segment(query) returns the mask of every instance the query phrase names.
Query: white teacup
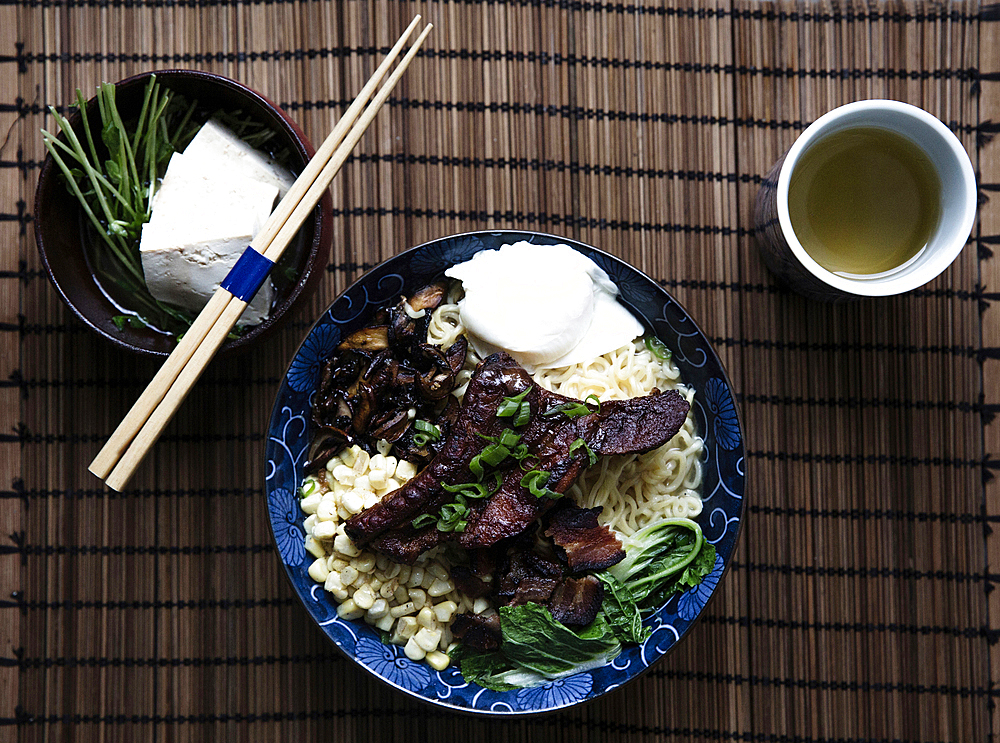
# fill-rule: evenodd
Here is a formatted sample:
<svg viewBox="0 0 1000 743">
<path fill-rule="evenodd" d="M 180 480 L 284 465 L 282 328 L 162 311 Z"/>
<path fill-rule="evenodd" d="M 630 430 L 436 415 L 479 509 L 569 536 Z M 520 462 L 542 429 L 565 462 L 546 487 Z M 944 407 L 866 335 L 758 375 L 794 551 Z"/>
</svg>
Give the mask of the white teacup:
<svg viewBox="0 0 1000 743">
<path fill-rule="evenodd" d="M 807 297 L 829 301 L 899 294 L 921 286 L 936 277 L 955 260 L 968 240 L 975 218 L 977 206 L 977 186 L 974 171 L 968 154 L 955 135 L 939 120 L 920 108 L 894 100 L 867 100 L 844 105 L 821 116 L 804 131 L 766 177 L 756 199 L 754 214 L 755 232 L 762 256 L 769 268 L 792 288 Z M 912 259 L 892 270 L 866 275 L 835 273 L 822 266 L 806 251 L 793 229 L 789 211 L 789 187 L 793 172 L 807 150 L 828 136 L 854 128 L 883 128 L 903 136 L 916 145 L 925 153 L 940 179 L 940 218 L 925 247 Z"/>
</svg>

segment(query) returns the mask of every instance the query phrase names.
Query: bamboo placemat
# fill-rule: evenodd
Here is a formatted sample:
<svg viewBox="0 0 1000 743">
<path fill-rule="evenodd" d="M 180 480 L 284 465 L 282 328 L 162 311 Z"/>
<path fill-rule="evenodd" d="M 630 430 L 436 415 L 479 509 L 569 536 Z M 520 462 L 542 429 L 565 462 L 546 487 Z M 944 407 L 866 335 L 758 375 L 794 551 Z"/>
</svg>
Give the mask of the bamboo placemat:
<svg viewBox="0 0 1000 743">
<path fill-rule="evenodd" d="M 991 531 L 1000 514 L 998 405 L 1000 193 L 1000 7 L 969 2 L 832 4 L 710 0 L 443 2 L 276 0 L 11 0 L 0 6 L 0 237 L 0 395 L 5 423 L 0 435 L 0 740 L 707 740 L 799 742 L 992 740 L 997 727 L 998 541 Z M 457 231 L 503 227 L 535 229 L 575 237 L 619 255 L 657 279 L 683 302 L 714 341 L 738 392 L 748 444 L 748 510 L 741 548 L 707 616 L 678 649 L 636 684 L 569 713 L 507 723 L 444 714 L 385 689 L 338 656 L 296 603 L 272 553 L 262 489 L 264 433 L 277 383 L 297 343 L 318 313 L 360 273 L 406 247 Z M 74 90 L 153 68 L 201 68 L 236 78 L 284 105 L 318 143 L 415 11 L 437 26 L 423 52 L 333 188 L 336 221 L 331 265 L 315 298 L 279 336 L 242 359 L 217 359 L 124 494 L 107 492 L 85 467 L 157 366 L 114 350 L 74 321 L 40 270 L 30 221 L 47 105 L 71 102 Z M 808 123 L 837 104 L 868 97 L 893 97 L 922 106 L 943 119 L 965 142 L 980 173 L 983 205 L 973 239 L 955 265 L 927 287 L 906 296 L 839 306 L 813 304 L 776 285 L 758 258 L 749 226 L 759 179 Z"/>
</svg>

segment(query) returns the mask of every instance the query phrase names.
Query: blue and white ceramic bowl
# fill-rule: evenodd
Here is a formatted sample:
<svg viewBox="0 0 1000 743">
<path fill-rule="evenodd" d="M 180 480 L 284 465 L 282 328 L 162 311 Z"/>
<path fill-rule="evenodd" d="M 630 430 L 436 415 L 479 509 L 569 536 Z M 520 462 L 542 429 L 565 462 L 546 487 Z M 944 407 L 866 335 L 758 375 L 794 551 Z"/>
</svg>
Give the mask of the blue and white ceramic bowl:
<svg viewBox="0 0 1000 743">
<path fill-rule="evenodd" d="M 310 615 L 338 648 L 365 670 L 403 692 L 441 706 L 461 711 L 505 716 L 530 714 L 561 709 L 595 698 L 639 676 L 680 642 L 692 627 L 716 589 L 734 553 L 744 511 L 744 439 L 730 382 L 709 342 L 681 305 L 654 281 L 622 261 L 592 247 L 564 238 L 529 232 L 499 231 L 464 234 L 435 240 L 395 256 L 363 276 L 331 305 L 310 331 L 291 362 L 274 404 L 266 447 L 266 493 L 274 538 L 285 572 Z M 653 632 L 641 646 L 627 647 L 612 663 L 537 687 L 496 693 L 465 681 L 456 666 L 437 673 L 424 663 L 408 660 L 401 647 L 383 644 L 374 630 L 361 621 L 344 621 L 337 616 L 335 600 L 306 574 L 311 560 L 304 548 L 303 519 L 297 495 L 310 442 L 310 404 L 321 363 L 347 334 L 366 324 L 374 312 L 430 282 L 448 267 L 471 258 L 476 252 L 523 240 L 539 244 L 565 243 L 596 261 L 618 285 L 622 300 L 671 351 L 685 382 L 696 389 L 694 408 L 698 430 L 704 439 L 703 470 L 704 509 L 698 520 L 706 537 L 717 549 L 716 569 L 696 588 L 675 596 L 643 622 Z"/>
</svg>

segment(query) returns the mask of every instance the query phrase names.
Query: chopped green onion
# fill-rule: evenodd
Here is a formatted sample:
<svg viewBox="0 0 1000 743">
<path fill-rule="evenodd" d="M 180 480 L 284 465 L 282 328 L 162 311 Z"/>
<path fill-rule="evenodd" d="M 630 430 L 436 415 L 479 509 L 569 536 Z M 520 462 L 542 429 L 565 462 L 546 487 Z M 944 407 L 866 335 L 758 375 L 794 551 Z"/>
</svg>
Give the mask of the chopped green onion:
<svg viewBox="0 0 1000 743">
<path fill-rule="evenodd" d="M 544 487 L 545 483 L 549 480 L 550 476 L 549 472 L 542 470 L 534 469 L 527 473 L 520 481 L 521 486 L 528 488 L 532 495 L 538 498 L 547 497 L 555 499 L 563 495 Z"/>
<path fill-rule="evenodd" d="M 509 449 L 517 445 L 520 441 L 521 436 L 512 430 L 510 429 L 505 429 L 501 434 L 497 443 Z"/>
<path fill-rule="evenodd" d="M 413 442 L 416 447 L 421 448 L 434 441 L 438 441 L 442 435 L 440 430 L 436 425 L 424 420 L 418 419 L 414 421 L 413 427 L 418 431 L 413 436 Z"/>
<path fill-rule="evenodd" d="M 530 384 L 525 390 L 515 396 L 504 398 L 496 413 L 497 417 L 511 417 L 515 418 L 514 427 L 519 427 L 525 425 L 530 419 L 530 404 L 524 399 L 531 388 Z"/>
<path fill-rule="evenodd" d="M 437 522 L 438 518 L 431 514 L 423 514 L 411 522 L 413 529 L 421 529 Z"/>
<path fill-rule="evenodd" d="M 648 335 L 644 337 L 644 344 L 646 348 L 653 356 L 662 361 L 669 361 L 672 357 L 672 353 L 658 337 L 654 336 Z"/>
<path fill-rule="evenodd" d="M 413 424 L 416 429 L 427 434 L 432 437 L 432 439 L 436 440 L 441 438 L 441 432 L 438 426 L 422 419 L 416 419 Z"/>
<path fill-rule="evenodd" d="M 499 443 L 491 443 L 484 448 L 482 452 L 473 457 L 469 464 L 470 471 L 476 476 L 477 480 L 481 480 L 485 474 L 485 469 L 484 464 L 494 468 L 498 466 L 510 456 L 510 450 L 505 446 Z"/>
<path fill-rule="evenodd" d="M 572 456 L 576 450 L 582 447 L 586 452 L 588 459 L 589 465 L 594 465 L 597 460 L 597 456 L 582 438 L 578 438 L 570 445 L 569 452 Z"/>
<path fill-rule="evenodd" d="M 318 491 L 320 488 L 319 482 L 313 477 L 309 477 L 304 480 L 300 490 L 300 497 L 304 498 L 308 497 Z"/>
<path fill-rule="evenodd" d="M 594 393 L 587 396 L 584 402 L 568 402 L 552 407 L 543 413 L 543 417 L 550 417 L 558 414 L 562 414 L 570 418 L 575 418 L 590 414 L 594 412 L 600 412 L 600 400 Z M 596 411 L 591 410 L 586 403 L 590 402 L 592 398 L 597 407 Z"/>
</svg>

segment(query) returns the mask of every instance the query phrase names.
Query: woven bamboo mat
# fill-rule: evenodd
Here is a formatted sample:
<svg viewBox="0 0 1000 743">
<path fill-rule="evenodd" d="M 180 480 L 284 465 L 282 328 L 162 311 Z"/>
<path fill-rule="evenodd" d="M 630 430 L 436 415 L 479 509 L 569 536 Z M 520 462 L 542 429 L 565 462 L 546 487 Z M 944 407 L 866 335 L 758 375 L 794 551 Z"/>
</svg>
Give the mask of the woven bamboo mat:
<svg viewBox="0 0 1000 743">
<path fill-rule="evenodd" d="M 0 307 L 0 460 L 0 740 L 464 740 L 922 741 L 993 740 L 1000 606 L 993 590 L 1000 553 L 991 530 L 1000 513 L 997 360 L 999 354 L 1000 143 L 1000 7 L 963 3 L 794 4 L 751 0 L 608 2 L 391 2 L 387 0 L 9 0 L 0 6 Z M 361 272 L 408 246 L 458 231 L 497 227 L 537 229 L 581 239 L 634 263 L 674 293 L 713 339 L 737 389 L 748 439 L 748 516 L 737 558 L 706 618 L 677 650 L 634 685 L 569 713 L 508 723 L 445 715 L 383 688 L 340 657 L 298 607 L 272 553 L 262 489 L 264 433 L 277 383 L 300 338 L 320 311 Z M 88 462 L 157 367 L 114 350 L 74 321 L 40 270 L 30 220 L 47 106 L 72 101 L 74 90 L 151 68 L 201 68 L 236 78 L 284 105 L 318 143 L 415 11 L 436 24 L 427 46 L 333 187 L 336 218 L 332 261 L 318 294 L 282 333 L 246 357 L 215 362 L 124 494 L 110 493 L 85 471 Z M 759 260 L 749 231 L 752 200 L 762 175 L 809 122 L 838 103 L 885 96 L 921 105 L 943 119 L 964 141 L 981 173 L 983 205 L 973 240 L 953 267 L 924 289 L 896 298 L 837 307 L 810 303 L 776 285 Z"/>
</svg>

